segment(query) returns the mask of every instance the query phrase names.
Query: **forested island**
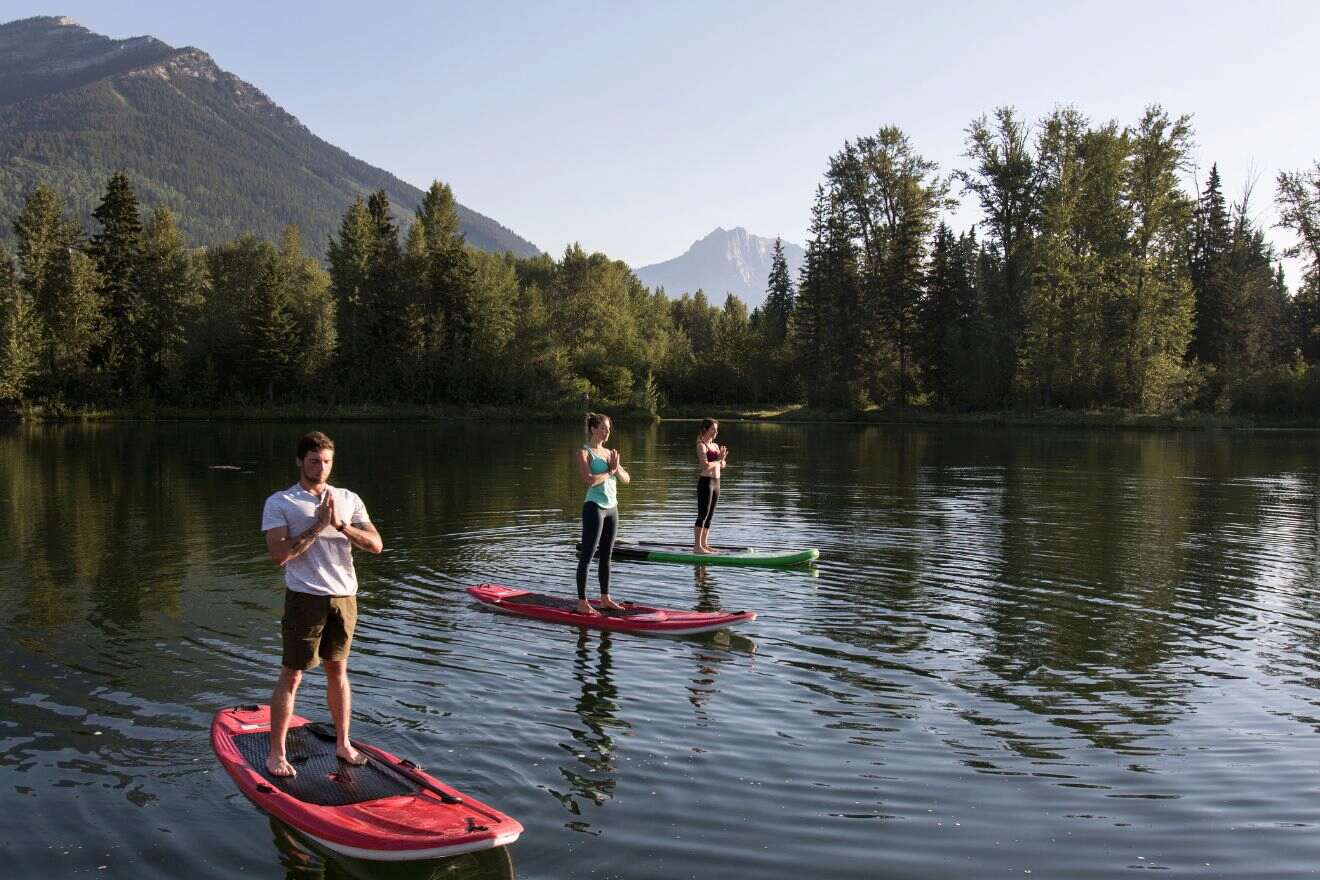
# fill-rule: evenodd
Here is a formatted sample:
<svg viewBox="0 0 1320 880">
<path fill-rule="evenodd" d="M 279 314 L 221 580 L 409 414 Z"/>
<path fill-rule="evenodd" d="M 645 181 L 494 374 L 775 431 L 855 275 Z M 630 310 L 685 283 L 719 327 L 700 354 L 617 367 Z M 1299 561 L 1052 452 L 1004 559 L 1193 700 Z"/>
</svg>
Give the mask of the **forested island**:
<svg viewBox="0 0 1320 880">
<path fill-rule="evenodd" d="M 578 413 L 586 406 L 659 415 L 688 406 L 809 406 L 814 413 L 1082 411 L 1308 418 L 1320 411 L 1320 167 L 1278 174 L 1273 200 L 1297 243 L 1287 254 L 1276 253 L 1255 218 L 1250 188 L 1230 202 L 1215 166 L 1188 192 L 1193 134 L 1190 120 L 1151 106 L 1133 125 L 1092 121 L 1076 108 L 1062 107 L 1032 125 L 1005 107 L 968 125 L 964 168 L 946 172 L 927 160 L 896 126 L 850 141 L 828 160 L 813 203 L 805 266 L 795 280 L 778 249 L 764 305 L 750 312 L 735 296 L 715 305 L 701 291 L 675 299 L 641 284 L 625 263 L 571 245 L 560 258 L 488 254 L 463 241 L 450 187 L 434 182 L 407 229 L 399 228 L 383 190 L 348 205 L 323 264 L 309 256 L 296 226 L 274 243 L 249 234 L 209 248 L 190 248 L 169 208 L 144 210 L 126 173 L 112 174 L 89 231 L 71 217 L 57 188 L 43 184 L 30 193 L 13 225 L 15 248 L 0 247 L 0 406 L 19 416 L 235 411 L 440 412 Z M 975 198 L 985 219 L 975 228 L 954 231 L 945 220 L 955 194 Z M 1305 269 L 1296 291 L 1285 283 L 1281 256 L 1299 257 Z"/>
</svg>

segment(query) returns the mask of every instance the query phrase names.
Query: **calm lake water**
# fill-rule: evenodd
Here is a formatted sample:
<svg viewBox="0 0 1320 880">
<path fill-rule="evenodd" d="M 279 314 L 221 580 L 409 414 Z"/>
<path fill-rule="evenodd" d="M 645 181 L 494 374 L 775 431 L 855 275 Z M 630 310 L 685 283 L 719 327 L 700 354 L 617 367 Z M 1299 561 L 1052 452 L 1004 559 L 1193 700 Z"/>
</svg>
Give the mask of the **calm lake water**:
<svg viewBox="0 0 1320 880">
<path fill-rule="evenodd" d="M 277 665 L 281 575 L 265 557 L 258 521 L 265 496 L 294 482 L 293 449 L 301 424 L 0 426 L 0 873 L 7 877 L 877 878 L 1111 877 L 1149 870 L 1180 877 L 1286 878 L 1320 871 L 1320 508 L 1317 436 L 724 424 L 731 456 L 712 536 L 717 543 L 819 547 L 818 565 L 779 572 L 616 562 L 614 595 L 678 607 L 759 609 L 760 619 L 736 630 L 682 640 L 601 634 L 493 614 L 470 602 L 464 587 L 487 580 L 570 594 L 582 490 L 570 457 L 581 436 L 572 425 L 416 425 L 321 424 L 338 442 L 334 483 L 359 491 L 387 543 L 383 556 L 358 555 L 362 617 L 352 661 L 355 732 L 521 820 L 527 831 L 509 850 L 390 869 L 308 853 L 239 794 L 212 756 L 207 730 L 217 708 L 268 699 Z M 694 422 L 616 426 L 615 441 L 635 481 L 620 491 L 623 536 L 688 541 L 695 512 Z M 323 677 L 310 673 L 299 699 L 300 714 L 325 719 Z"/>
</svg>

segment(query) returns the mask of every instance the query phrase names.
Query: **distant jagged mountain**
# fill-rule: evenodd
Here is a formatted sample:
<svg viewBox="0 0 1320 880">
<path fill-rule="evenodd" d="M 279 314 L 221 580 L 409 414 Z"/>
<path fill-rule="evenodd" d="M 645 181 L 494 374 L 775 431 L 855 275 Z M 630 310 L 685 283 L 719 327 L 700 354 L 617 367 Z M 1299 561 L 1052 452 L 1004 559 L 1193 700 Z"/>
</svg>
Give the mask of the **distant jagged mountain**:
<svg viewBox="0 0 1320 880">
<path fill-rule="evenodd" d="M 404 227 L 422 198 L 422 191 L 322 140 L 252 85 L 218 67 L 206 53 L 190 46 L 178 50 L 150 36 L 117 41 L 94 33 L 65 17 L 36 17 L 0 25 L 0 240 L 12 236 L 12 224 L 28 194 L 42 181 L 53 187 L 85 224 L 104 194 L 108 177 L 118 169 L 126 172 L 145 206 L 167 205 L 178 214 L 182 229 L 193 244 L 216 244 L 248 231 L 273 240 L 288 223 L 299 225 L 307 248 L 320 256 L 354 198 L 384 189 Z M 459 204 L 460 227 L 470 244 L 488 251 L 535 255 L 540 249 L 493 220 Z"/>
<path fill-rule="evenodd" d="M 711 303 L 720 304 L 728 293 L 734 293 L 751 308 L 761 305 L 765 300 L 767 282 L 775 240 L 750 234 L 742 226 L 729 230 L 718 228 L 695 243 L 682 256 L 634 270 L 638 279 L 650 287 L 663 287 L 669 296 L 676 297 L 702 289 Z M 796 284 L 805 253 L 802 247 L 785 241 L 783 247 L 790 276 Z"/>
</svg>

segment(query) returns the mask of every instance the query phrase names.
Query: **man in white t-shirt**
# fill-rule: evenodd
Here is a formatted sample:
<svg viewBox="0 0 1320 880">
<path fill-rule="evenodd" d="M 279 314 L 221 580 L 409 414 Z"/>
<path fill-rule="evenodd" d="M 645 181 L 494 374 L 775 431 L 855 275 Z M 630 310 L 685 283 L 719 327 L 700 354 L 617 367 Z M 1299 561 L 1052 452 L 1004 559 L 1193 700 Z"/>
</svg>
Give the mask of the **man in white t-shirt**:
<svg viewBox="0 0 1320 880">
<path fill-rule="evenodd" d="M 338 758 L 358 766 L 367 760 L 350 742 L 351 693 L 346 669 L 357 616 L 356 602 L 357 580 L 352 558 L 352 547 L 379 554 L 384 545 L 360 498 L 351 491 L 327 485 L 333 465 L 334 444 L 323 432 L 312 432 L 300 438 L 297 448 L 298 482 L 266 499 L 261 522 L 270 558 L 284 569 L 286 587 L 282 622 L 282 669 L 271 700 L 271 746 L 266 769 L 274 776 L 294 776 L 296 772 L 286 755 L 286 737 L 302 673 L 324 661 L 327 684 L 327 702 L 336 730 Z"/>
</svg>

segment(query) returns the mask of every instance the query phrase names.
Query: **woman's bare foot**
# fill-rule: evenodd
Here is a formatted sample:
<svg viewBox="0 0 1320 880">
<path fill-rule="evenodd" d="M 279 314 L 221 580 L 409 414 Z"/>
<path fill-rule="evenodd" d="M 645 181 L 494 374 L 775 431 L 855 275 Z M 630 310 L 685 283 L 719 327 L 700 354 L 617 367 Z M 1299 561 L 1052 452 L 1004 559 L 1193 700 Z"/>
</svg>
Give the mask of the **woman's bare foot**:
<svg viewBox="0 0 1320 880">
<path fill-rule="evenodd" d="M 625 610 L 624 606 L 618 603 L 608 596 L 603 596 L 600 602 L 601 607 L 613 610 Z"/>
<path fill-rule="evenodd" d="M 354 766 L 361 766 L 366 764 L 368 759 L 366 755 L 354 748 L 351 745 L 346 748 L 336 748 L 336 754 L 338 759 Z"/>
<path fill-rule="evenodd" d="M 590 616 L 599 616 L 599 612 L 595 608 L 591 606 L 589 602 L 585 600 L 578 600 L 576 608 L 577 613 Z"/>
<path fill-rule="evenodd" d="M 296 776 L 296 770 L 288 760 L 283 756 L 276 757 L 272 755 L 267 757 L 266 764 L 267 771 L 274 777 L 291 778 Z"/>
</svg>

